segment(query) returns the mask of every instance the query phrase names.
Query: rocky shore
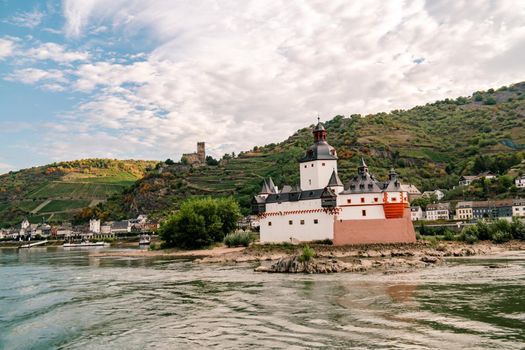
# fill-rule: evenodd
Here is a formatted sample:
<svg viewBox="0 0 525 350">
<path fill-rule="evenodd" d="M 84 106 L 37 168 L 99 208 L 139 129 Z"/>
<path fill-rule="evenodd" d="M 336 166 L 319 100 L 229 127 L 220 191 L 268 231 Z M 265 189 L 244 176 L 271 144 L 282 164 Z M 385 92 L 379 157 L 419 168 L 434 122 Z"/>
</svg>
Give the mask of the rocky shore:
<svg viewBox="0 0 525 350">
<path fill-rule="evenodd" d="M 287 273 L 324 273 L 347 272 L 362 272 L 374 270 L 381 270 L 392 273 L 417 268 L 421 268 L 443 264 L 448 257 L 465 257 L 491 254 L 511 250 L 525 250 L 525 242 L 514 242 L 498 245 L 487 242 L 483 242 L 472 245 L 456 242 L 442 242 L 438 244 L 433 244 L 423 241 L 412 244 L 402 244 L 347 246 L 311 245 L 315 252 L 315 257 L 309 261 L 305 262 L 300 260 L 301 248 L 296 246 L 288 247 L 267 245 L 253 246 L 239 252 L 211 257 L 205 257 L 195 261 L 199 263 L 228 263 L 257 262 L 261 264 L 254 270 L 258 272 Z"/>
</svg>

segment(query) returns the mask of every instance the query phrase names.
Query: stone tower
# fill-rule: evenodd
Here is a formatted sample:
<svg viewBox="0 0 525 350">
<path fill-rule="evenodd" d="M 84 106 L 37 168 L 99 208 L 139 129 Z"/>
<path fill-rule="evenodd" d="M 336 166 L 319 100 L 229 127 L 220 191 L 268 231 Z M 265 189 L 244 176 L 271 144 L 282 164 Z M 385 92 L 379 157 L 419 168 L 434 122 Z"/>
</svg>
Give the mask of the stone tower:
<svg viewBox="0 0 525 350">
<path fill-rule="evenodd" d="M 198 142 L 197 145 L 197 155 L 200 163 L 201 162 L 203 165 L 206 161 L 205 146 L 205 142 Z"/>
</svg>

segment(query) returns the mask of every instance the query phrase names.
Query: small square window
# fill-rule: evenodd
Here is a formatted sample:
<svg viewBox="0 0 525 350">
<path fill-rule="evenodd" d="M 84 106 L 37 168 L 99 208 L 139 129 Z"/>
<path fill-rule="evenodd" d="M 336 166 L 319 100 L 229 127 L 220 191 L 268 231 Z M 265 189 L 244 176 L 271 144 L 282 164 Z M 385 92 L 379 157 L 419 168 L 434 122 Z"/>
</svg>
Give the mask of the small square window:
<svg viewBox="0 0 525 350">
<path fill-rule="evenodd" d="M 397 201 L 397 198 L 396 197 L 392 197 L 392 201 Z"/>
<path fill-rule="evenodd" d="M 361 203 L 364 203 L 365 202 L 365 198 L 363 197 L 361 197 Z"/>
<path fill-rule="evenodd" d="M 304 220 L 300 220 L 300 224 L 303 225 L 305 224 L 305 221 Z"/>
<path fill-rule="evenodd" d="M 311 167 L 314 167 L 314 164 L 312 162 Z"/>
<path fill-rule="evenodd" d="M 291 220 L 289 220 L 289 225 L 293 225 L 293 221 Z"/>
<path fill-rule="evenodd" d="M 307 168 L 307 165 L 304 165 L 304 168 Z"/>
<path fill-rule="evenodd" d="M 314 219 L 314 224 L 318 224 L 318 219 Z"/>
<path fill-rule="evenodd" d="M 268 226 L 272 226 L 272 222 L 270 222 L 272 221 L 268 222 Z"/>
<path fill-rule="evenodd" d="M 366 216 L 366 210 L 362 210 L 362 216 Z"/>
<path fill-rule="evenodd" d="M 322 166 L 325 166 L 325 163 L 322 163 Z"/>
<path fill-rule="evenodd" d="M 351 199 L 347 199 L 347 203 L 350 204 L 351 203 Z"/>
<path fill-rule="evenodd" d="M 376 202 L 378 202 L 378 198 L 376 196 L 374 199 L 374 202 L 378 203 Z"/>
</svg>

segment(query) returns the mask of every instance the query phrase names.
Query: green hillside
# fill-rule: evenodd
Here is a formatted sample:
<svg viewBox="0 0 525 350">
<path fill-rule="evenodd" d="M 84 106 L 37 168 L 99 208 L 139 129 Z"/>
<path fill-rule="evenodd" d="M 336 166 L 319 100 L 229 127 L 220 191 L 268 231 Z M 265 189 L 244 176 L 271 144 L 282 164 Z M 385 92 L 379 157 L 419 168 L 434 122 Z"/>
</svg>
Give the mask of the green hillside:
<svg viewBox="0 0 525 350">
<path fill-rule="evenodd" d="M 19 223 L 25 216 L 32 222 L 39 222 L 43 218 L 50 222 L 57 221 L 70 220 L 74 218 L 82 208 L 93 206 L 105 201 L 110 196 L 121 193 L 125 189 L 130 187 L 134 182 L 143 177 L 148 168 L 154 168 L 157 162 L 151 161 L 96 159 L 86 159 L 77 161 L 63 162 L 8 173 L 0 176 L 0 226 L 7 226 Z"/>
<path fill-rule="evenodd" d="M 328 141 L 338 149 L 340 176 L 344 183 L 355 173 L 359 159 L 363 157 L 375 174 L 384 178 L 390 166 L 394 165 L 405 183 L 413 183 L 422 190 L 441 188 L 449 189 L 456 185 L 460 175 L 490 171 L 500 174 L 509 173 L 513 176 L 523 173 L 522 159 L 525 148 L 525 82 L 508 87 L 475 93 L 471 96 L 444 100 L 410 109 L 367 115 L 337 116 L 325 123 L 328 133 Z M 297 160 L 312 142 L 311 125 L 298 131 L 281 143 L 257 147 L 250 151 L 240 153 L 237 157 L 222 159 L 220 165 L 193 169 L 180 165 L 163 166 L 161 170 L 152 171 L 122 194 L 114 197 L 105 204 L 85 213 L 86 217 L 95 214 L 113 217 L 123 217 L 145 212 L 160 216 L 174 209 L 188 196 L 199 195 L 223 196 L 230 195 L 236 196 L 247 213 L 251 197 L 259 190 L 262 177 L 271 176 L 279 187 L 285 184 L 297 184 L 299 179 Z"/>
</svg>

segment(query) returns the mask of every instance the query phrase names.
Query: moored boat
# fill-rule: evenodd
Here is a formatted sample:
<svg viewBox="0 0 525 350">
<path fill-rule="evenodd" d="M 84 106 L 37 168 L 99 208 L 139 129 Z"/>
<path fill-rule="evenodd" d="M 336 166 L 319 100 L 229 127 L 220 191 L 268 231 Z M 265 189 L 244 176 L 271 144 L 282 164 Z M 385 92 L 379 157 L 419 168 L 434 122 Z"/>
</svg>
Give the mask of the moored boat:
<svg viewBox="0 0 525 350">
<path fill-rule="evenodd" d="M 151 239 L 149 235 L 141 235 L 140 238 L 139 242 L 139 246 L 149 245 L 151 243 Z"/>
<path fill-rule="evenodd" d="M 104 247 L 109 246 L 109 243 L 101 242 L 96 242 L 82 241 L 84 242 L 74 243 L 64 243 L 63 246 L 64 248 L 68 248 L 87 247 Z"/>
</svg>

